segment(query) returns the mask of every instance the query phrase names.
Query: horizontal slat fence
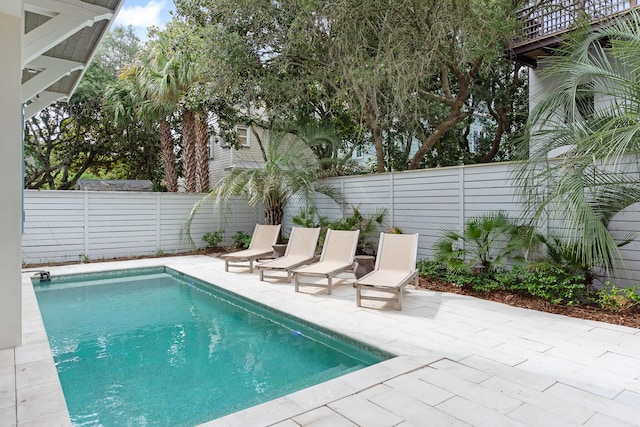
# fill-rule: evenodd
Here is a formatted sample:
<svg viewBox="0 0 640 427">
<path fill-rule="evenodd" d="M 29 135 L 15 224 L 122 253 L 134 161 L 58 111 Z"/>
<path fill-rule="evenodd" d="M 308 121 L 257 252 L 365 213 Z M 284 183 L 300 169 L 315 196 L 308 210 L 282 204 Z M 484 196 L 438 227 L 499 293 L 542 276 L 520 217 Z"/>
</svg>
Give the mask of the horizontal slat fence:
<svg viewBox="0 0 640 427">
<path fill-rule="evenodd" d="M 30 264 L 92 260 L 186 252 L 193 248 L 180 234 L 187 214 L 204 195 L 198 194 L 67 191 L 42 191 L 26 190 L 24 197 L 25 218 L 22 251 L 23 263 Z M 204 204 L 196 216 L 191 228 L 193 243 L 199 248 L 207 245 L 201 238 L 205 233 L 225 229 L 223 244 L 231 245 L 233 236 L 238 231 L 252 233 L 255 223 L 264 221 L 263 207 L 249 207 L 244 200 L 235 200 L 223 209 L 214 209 L 213 204 Z"/>
<path fill-rule="evenodd" d="M 351 213 L 351 206 L 357 206 L 363 214 L 370 213 L 379 208 L 387 208 L 389 213 L 384 229 L 395 226 L 405 233 L 420 233 L 418 259 L 432 257 L 435 243 L 445 229 L 461 230 L 466 219 L 490 212 L 503 211 L 515 219 L 521 219 L 522 209 L 515 182 L 511 179 L 513 163 L 499 163 L 430 169 L 385 174 L 350 176 L 326 180 L 328 184 L 342 192 L 344 199 L 339 205 L 323 196 L 318 198 L 317 204 L 320 214 L 335 219 Z M 625 286 L 640 283 L 640 239 L 636 237 L 634 241 L 620 250 L 624 260 L 624 267 L 617 270 L 615 281 L 616 285 Z M 610 228 L 618 237 L 640 232 L 640 204 L 636 204 L 617 215 L 611 222 Z M 288 208 L 287 231 L 291 226 L 291 217 L 298 213 L 299 205 Z"/>
<path fill-rule="evenodd" d="M 180 237 L 180 229 L 187 213 L 202 196 L 191 194 L 60 191 L 31 191 L 25 191 L 25 229 L 23 241 L 23 260 L 27 263 L 78 261 L 84 257 L 94 259 L 183 252 L 190 248 Z M 418 259 L 432 257 L 434 244 L 446 228 L 461 229 L 466 218 L 501 210 L 516 218 L 520 218 L 522 209 L 511 174 L 512 163 L 491 164 L 453 167 L 370 175 L 350 176 L 326 180 L 325 184 L 332 186 L 344 196 L 339 204 L 320 194 L 315 201 L 320 214 L 335 220 L 351 213 L 351 206 L 357 206 L 364 215 L 385 207 L 388 211 L 387 222 L 382 230 L 394 226 L 406 233 L 420 233 Z M 198 247 L 203 247 L 202 234 L 224 228 L 225 244 L 230 244 L 233 235 L 239 230 L 251 233 L 255 224 L 263 221 L 262 207 L 251 208 L 239 199 L 226 208 L 213 211 L 213 205 L 203 206 L 192 226 L 192 236 Z M 622 249 L 625 265 L 617 271 L 616 284 L 627 285 L 640 282 L 640 239 L 636 239 Z M 614 217 L 609 228 L 618 236 L 626 236 L 640 231 L 640 203 Z M 292 203 L 287 209 L 284 227 L 286 235 L 292 225 L 292 217 L 299 213 L 300 203 Z"/>
</svg>

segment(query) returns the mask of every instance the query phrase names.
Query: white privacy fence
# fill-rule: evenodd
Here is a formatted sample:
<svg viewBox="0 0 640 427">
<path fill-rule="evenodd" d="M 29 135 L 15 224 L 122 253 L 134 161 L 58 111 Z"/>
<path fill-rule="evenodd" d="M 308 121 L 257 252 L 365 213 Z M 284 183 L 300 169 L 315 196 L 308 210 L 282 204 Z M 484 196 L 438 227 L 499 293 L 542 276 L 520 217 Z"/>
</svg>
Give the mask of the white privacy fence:
<svg viewBox="0 0 640 427">
<path fill-rule="evenodd" d="M 59 191 L 31 191 L 25 191 L 25 226 L 22 251 L 24 263 L 37 263 L 70 261 L 182 252 L 191 249 L 180 237 L 180 230 L 186 214 L 202 196 L 191 194 Z M 365 215 L 385 207 L 389 213 L 384 229 L 395 226 L 405 233 L 419 233 L 419 259 L 432 256 L 434 244 L 445 228 L 461 229 L 466 219 L 489 212 L 504 211 L 519 219 L 522 209 L 510 173 L 511 163 L 490 164 L 442 168 L 384 174 L 352 176 L 330 179 L 325 182 L 340 191 L 344 198 L 340 205 L 321 195 L 316 200 L 321 214 L 335 220 L 351 213 L 351 206 L 357 206 Z M 225 239 L 222 244 L 230 244 L 233 234 L 239 230 L 251 233 L 256 223 L 263 221 L 263 207 L 249 208 L 245 201 L 236 201 L 223 211 L 214 211 L 211 205 L 203 207 L 193 224 L 192 237 L 199 248 L 205 245 L 201 238 L 204 233 L 224 229 Z M 640 281 L 640 239 L 636 239 L 621 250 L 626 266 L 617 272 L 621 285 Z M 640 232 L 640 203 L 614 217 L 610 229 L 620 236 Z M 291 218 L 299 212 L 299 206 L 288 206 L 284 230 L 291 228 Z"/>
<path fill-rule="evenodd" d="M 196 202 L 203 198 L 202 194 L 65 191 L 44 191 L 26 190 L 24 196 L 24 209 L 25 217 L 22 250 L 23 262 L 27 264 L 107 259 L 111 258 L 185 252 L 194 248 L 182 237 L 180 232 L 187 214 Z M 233 201 L 226 209 L 213 210 L 212 204 L 205 204 L 197 214 L 191 228 L 191 236 L 197 247 L 207 246 L 202 237 L 205 233 L 225 229 L 223 244 L 230 244 L 234 234 L 240 230 L 251 234 L 256 223 L 264 221 L 262 207 L 248 207 L 245 201 Z"/>
<path fill-rule="evenodd" d="M 433 256 L 433 246 L 446 227 L 461 230 L 466 219 L 489 212 L 504 211 L 516 220 L 522 217 L 522 207 L 517 192 L 517 188 L 510 176 L 513 163 L 494 163 L 489 164 L 418 170 L 387 174 L 351 176 L 331 179 L 326 182 L 340 190 L 345 199 L 340 206 L 324 197 L 318 197 L 318 207 L 321 214 L 332 219 L 351 214 L 351 206 L 357 206 L 362 213 L 370 213 L 380 208 L 386 208 L 388 212 L 386 228 L 395 226 L 405 233 L 420 233 L 418 260 Z M 640 238 L 636 237 L 634 241 L 621 249 L 625 266 L 616 272 L 616 284 L 627 285 L 640 282 Z M 640 204 L 636 204 L 617 215 L 611 222 L 610 229 L 614 234 L 622 238 L 640 232 Z M 291 207 L 288 212 L 289 217 L 298 213 L 298 207 Z M 289 219 L 287 229 L 291 224 Z"/>
</svg>

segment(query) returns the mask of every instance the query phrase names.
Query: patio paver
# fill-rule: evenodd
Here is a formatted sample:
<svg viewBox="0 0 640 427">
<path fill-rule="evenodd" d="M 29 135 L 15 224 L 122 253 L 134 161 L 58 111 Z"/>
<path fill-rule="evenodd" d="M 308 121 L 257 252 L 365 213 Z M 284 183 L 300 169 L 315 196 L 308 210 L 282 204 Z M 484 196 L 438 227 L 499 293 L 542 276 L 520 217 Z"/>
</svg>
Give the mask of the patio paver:
<svg viewBox="0 0 640 427">
<path fill-rule="evenodd" d="M 52 275 L 157 265 L 165 265 L 257 301 L 391 352 L 398 357 L 333 380 L 204 424 L 208 427 L 261 426 L 438 426 L 443 425 L 502 426 L 619 426 L 640 425 L 640 330 L 528 310 L 463 296 L 410 288 L 400 313 L 390 304 L 366 301 L 369 308 L 356 308 L 352 276 L 346 275 L 336 283 L 333 295 L 327 296 L 325 288 L 304 287 L 300 293 L 293 292 L 293 285 L 282 282 L 259 282 L 257 273 L 224 273 L 224 261 L 205 256 L 179 257 L 77 265 L 48 268 Z M 70 425 L 59 385 L 51 368 L 53 363 L 29 281 L 29 273 L 23 274 L 24 346 L 0 352 L 0 426 L 22 426 L 37 425 L 47 419 L 55 425 Z"/>
</svg>

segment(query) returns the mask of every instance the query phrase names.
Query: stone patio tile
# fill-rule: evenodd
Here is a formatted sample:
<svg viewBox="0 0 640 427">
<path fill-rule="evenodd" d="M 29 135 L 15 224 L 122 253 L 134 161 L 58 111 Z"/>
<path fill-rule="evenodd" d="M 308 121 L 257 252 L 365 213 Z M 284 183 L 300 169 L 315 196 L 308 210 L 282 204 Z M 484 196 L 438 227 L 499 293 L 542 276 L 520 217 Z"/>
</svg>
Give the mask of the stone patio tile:
<svg viewBox="0 0 640 427">
<path fill-rule="evenodd" d="M 488 379 L 491 375 L 481 370 L 476 369 L 467 365 L 456 362 L 446 359 L 442 359 L 429 365 L 429 367 L 441 371 L 447 372 L 471 382 L 480 383 Z"/>
<path fill-rule="evenodd" d="M 457 395 L 490 409 L 504 414 L 514 409 L 522 404 L 522 401 L 512 397 L 503 394 L 456 376 L 450 373 L 427 368 L 416 372 L 417 377 L 423 380 Z"/>
<path fill-rule="evenodd" d="M 432 406 L 426 404 L 412 397 L 393 389 L 369 399 L 370 401 L 412 424 L 416 426 L 424 426 L 427 419 L 430 426 L 468 426 L 470 425 L 452 415 L 446 413 Z"/>
<path fill-rule="evenodd" d="M 16 427 L 16 411 L 15 406 L 11 406 L 0 410 L 0 427 Z"/>
<path fill-rule="evenodd" d="M 71 427 L 72 425 L 69 419 L 69 415 L 67 411 L 62 411 L 55 413 L 46 415 L 38 418 L 26 420 L 19 423 L 19 427 Z"/>
<path fill-rule="evenodd" d="M 590 427 L 636 427 L 639 425 L 636 423 L 627 423 L 615 418 L 610 417 L 602 414 L 596 414 L 588 421 L 583 426 Z"/>
<path fill-rule="evenodd" d="M 559 397 L 549 396 L 541 392 L 513 382 L 509 378 L 493 377 L 483 383 L 482 385 L 493 390 L 519 399 L 533 407 L 539 408 L 543 408 L 546 413 L 553 416 L 557 419 L 567 422 L 573 421 L 577 423 L 583 423 L 593 416 L 595 411 L 583 406 L 576 405 Z M 512 412 L 508 413 L 511 417 Z M 518 407 L 517 410 L 522 407 Z M 544 423 L 539 425 L 545 425 Z"/>
<path fill-rule="evenodd" d="M 615 401 L 629 406 L 636 407 L 640 408 L 640 393 L 633 392 L 628 390 L 623 390 L 619 395 L 614 398 Z"/>
<path fill-rule="evenodd" d="M 510 418 L 496 411 L 459 396 L 454 397 L 438 405 L 437 408 L 476 427 L 500 427 L 523 426 L 526 425 L 512 418 Z"/>
<path fill-rule="evenodd" d="M 28 387 L 24 387 L 17 390 L 17 412 L 18 424 L 22 426 L 24 424 L 58 414 L 66 412 L 66 404 L 60 384 L 52 382 L 42 384 Z M 68 412 L 66 416 L 68 419 Z"/>
<path fill-rule="evenodd" d="M 15 364 L 14 349 L 4 349 L 0 351 L 0 374 L 4 374 L 11 373 L 15 372 Z"/>
<path fill-rule="evenodd" d="M 8 408 L 12 408 L 15 414 L 16 396 L 16 383 L 15 376 L 12 372 L 7 374 L 0 374 L 0 411 Z"/>
<path fill-rule="evenodd" d="M 348 419 L 357 425 L 371 427 L 388 427 L 397 425 L 404 420 L 368 400 L 357 396 L 351 396 L 329 404 L 329 407 L 344 417 Z"/>
<path fill-rule="evenodd" d="M 297 423 L 290 419 L 283 421 L 276 424 L 274 424 L 270 427 L 300 427 L 300 424 Z"/>
<path fill-rule="evenodd" d="M 631 377 L 604 371 L 596 367 L 587 367 L 577 371 L 572 377 L 562 380 L 566 384 L 609 399 L 613 399 L 626 388 L 636 392 L 640 392 L 640 383 L 631 379 Z"/>
<path fill-rule="evenodd" d="M 541 407 L 534 406 L 528 403 L 525 403 L 508 414 L 509 417 L 519 421 L 525 425 L 532 426 L 557 427 L 575 427 L 582 426 L 582 423 L 573 422 L 564 418 L 560 418 L 556 415 L 552 414 Z"/>
<path fill-rule="evenodd" d="M 296 405 L 296 407 L 306 411 L 315 408 L 356 393 L 358 390 L 341 378 L 337 378 L 287 395 L 287 400 Z"/>
<path fill-rule="evenodd" d="M 454 394 L 441 388 L 428 383 L 412 375 L 404 375 L 385 382 L 386 385 L 402 393 L 413 397 L 429 405 L 434 406 L 454 396 Z"/>
<path fill-rule="evenodd" d="M 549 396 L 560 398 L 593 410 L 597 412 L 631 424 L 637 424 L 640 419 L 640 408 L 629 406 L 619 402 L 563 384 L 558 383 L 547 389 L 544 393 Z"/>
<path fill-rule="evenodd" d="M 15 349 L 15 361 L 16 365 L 26 364 L 33 362 L 47 360 L 51 360 L 52 356 L 49 344 L 47 341 L 43 342 L 27 345 L 20 346 Z"/>
<path fill-rule="evenodd" d="M 546 375 L 542 372 L 536 371 L 531 372 L 519 366 L 514 367 L 497 362 L 475 355 L 460 361 L 460 363 L 488 373 L 495 376 L 507 379 L 511 382 L 517 383 L 539 391 L 545 390 L 556 382 L 553 378 Z"/>
<path fill-rule="evenodd" d="M 459 340 L 459 341 L 450 345 L 449 351 L 453 351 L 459 349 L 462 357 L 454 360 L 458 361 L 461 359 L 476 355 L 501 363 L 511 366 L 517 366 L 527 361 L 527 358 L 520 355 L 507 352 L 501 352 L 469 342 L 463 342 L 463 340 Z"/>
<path fill-rule="evenodd" d="M 635 376 L 635 377 L 640 376 L 640 353 L 635 357 L 624 355 L 611 351 L 607 351 L 598 358 L 600 363 L 606 366 L 610 366 L 612 365 L 616 368 L 611 371 L 613 372 L 631 374 Z"/>
<path fill-rule="evenodd" d="M 46 361 L 39 361 L 18 365 L 16 368 L 16 383 L 18 388 L 24 388 L 40 384 L 52 382 L 57 383 L 59 379 L 57 371 L 54 365 L 50 361 L 44 360 Z"/>
<path fill-rule="evenodd" d="M 335 415 L 335 411 L 325 405 L 320 407 L 304 413 L 291 419 L 299 425 L 306 425 L 320 420 Z"/>
<path fill-rule="evenodd" d="M 226 422 L 232 427 L 263 426 L 269 426 L 293 417 L 305 411 L 296 404 L 296 403 L 286 397 L 284 397 L 266 403 L 243 410 L 223 417 Z"/>
</svg>

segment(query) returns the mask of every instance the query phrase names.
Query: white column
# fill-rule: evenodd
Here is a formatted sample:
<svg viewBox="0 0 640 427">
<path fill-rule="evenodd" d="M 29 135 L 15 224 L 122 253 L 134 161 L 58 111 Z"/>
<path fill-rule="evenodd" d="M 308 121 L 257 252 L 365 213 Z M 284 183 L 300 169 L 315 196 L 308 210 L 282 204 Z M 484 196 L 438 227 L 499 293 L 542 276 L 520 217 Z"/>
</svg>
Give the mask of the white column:
<svg viewBox="0 0 640 427">
<path fill-rule="evenodd" d="M 0 210 L 0 349 L 15 347 L 21 345 L 21 251 L 22 229 L 22 151 L 21 78 L 22 61 L 21 54 L 22 21 L 20 15 L 13 16 L 6 14 L 0 14 L 0 53 L 3 63 L 0 69 L 0 134 L 0 147 L 2 154 L 0 158 L 0 199 L 2 206 Z"/>
</svg>

